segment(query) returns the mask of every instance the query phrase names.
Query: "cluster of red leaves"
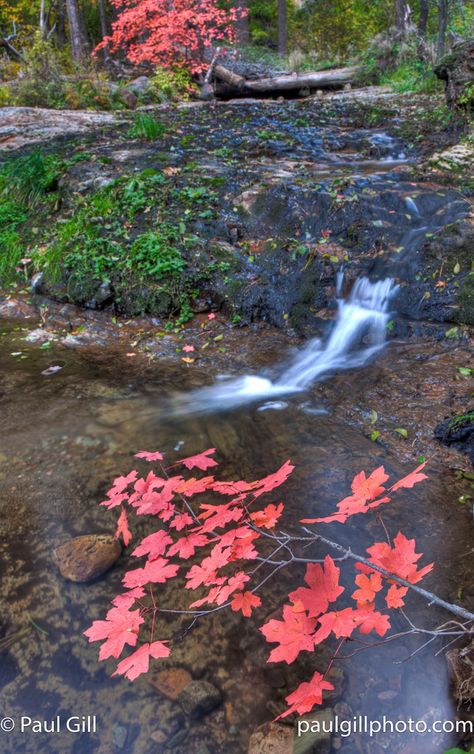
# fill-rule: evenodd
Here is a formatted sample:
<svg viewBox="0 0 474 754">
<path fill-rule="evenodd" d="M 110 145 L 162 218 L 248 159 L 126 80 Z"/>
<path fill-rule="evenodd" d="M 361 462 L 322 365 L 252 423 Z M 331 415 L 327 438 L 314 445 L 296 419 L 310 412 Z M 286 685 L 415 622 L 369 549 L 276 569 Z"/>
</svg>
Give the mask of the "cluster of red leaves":
<svg viewBox="0 0 474 754">
<path fill-rule="evenodd" d="M 101 504 L 109 510 L 121 506 L 116 533 L 128 545 L 131 539 L 126 508 L 137 514 L 157 517 L 162 527 L 145 537 L 131 553 L 133 557 L 145 557 L 144 565 L 125 572 L 122 582 L 126 590 L 115 598 L 105 620 L 95 621 L 85 633 L 90 641 L 103 641 L 98 659 L 119 658 L 127 645 L 135 649 L 141 632 L 143 643 L 129 656 L 119 662 L 115 674 L 121 674 L 132 680 L 148 670 L 150 658 L 166 657 L 170 652 L 167 640 L 155 640 L 155 622 L 161 606 L 155 599 L 154 586 L 176 578 L 182 570 L 187 590 L 205 589 L 205 593 L 192 601 L 188 608 L 200 614 L 217 607 L 227 607 L 248 617 L 261 604 L 256 573 L 267 557 L 268 530 L 274 530 L 284 510 L 283 503 L 272 503 L 255 508 L 261 496 L 274 490 L 287 480 L 294 468 L 289 460 L 275 473 L 254 481 L 219 481 L 212 475 L 184 478 L 179 472 L 179 467 L 206 472 L 217 465 L 213 448 L 165 467 L 162 453 L 139 452 L 136 457 L 159 464 L 160 473 L 151 472 L 140 478 L 137 471 L 117 478 Z M 389 616 L 381 610 L 403 606 L 407 587 L 397 582 L 397 578 L 414 584 L 432 569 L 432 564 L 418 570 L 415 540 L 408 540 L 400 531 L 392 545 L 378 541 L 368 548 L 366 563 L 357 563 L 352 603 L 335 606 L 346 589 L 339 583 L 340 569 L 328 554 L 323 562 L 308 562 L 304 585 L 289 594 L 289 603 L 283 607 L 281 620 L 271 619 L 260 629 L 268 642 L 277 644 L 267 661 L 293 663 L 301 651 L 309 651 L 332 635 L 338 639 L 346 640 L 357 630 L 363 636 L 373 632 L 383 637 L 390 628 Z M 368 477 L 362 472 L 352 481 L 352 495 L 338 503 L 339 513 L 320 519 L 304 519 L 305 523 L 344 521 L 355 513 L 368 512 L 389 501 L 384 483 L 389 479 L 381 466 Z M 323 691 L 333 687 L 321 674 L 317 673 L 286 698 L 289 706 L 283 717 L 293 712 L 303 714 L 321 701 Z M 409 488 L 426 477 L 420 471 L 424 464 L 387 490 Z M 224 496 L 225 503 L 206 502 L 210 496 Z"/>
<path fill-rule="evenodd" d="M 97 50 L 107 47 L 113 52 L 122 49 L 126 49 L 128 59 L 134 64 L 149 63 L 166 67 L 185 66 L 194 74 L 203 70 L 206 50 L 225 41 L 233 43 L 235 36 L 235 21 L 243 12 L 242 8 L 225 8 L 216 0 L 174 0 L 171 4 L 165 0 L 111 0 L 119 15 L 112 26 L 112 35 L 103 39 Z"/>
</svg>

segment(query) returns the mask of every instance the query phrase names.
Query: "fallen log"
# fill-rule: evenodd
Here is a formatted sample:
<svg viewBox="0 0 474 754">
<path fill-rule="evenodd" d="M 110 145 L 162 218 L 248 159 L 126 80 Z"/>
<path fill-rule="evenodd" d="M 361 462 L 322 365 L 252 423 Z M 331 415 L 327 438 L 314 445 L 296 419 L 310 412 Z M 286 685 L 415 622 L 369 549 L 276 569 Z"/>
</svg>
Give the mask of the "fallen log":
<svg viewBox="0 0 474 754">
<path fill-rule="evenodd" d="M 264 94 L 298 90 L 307 88 L 312 89 L 336 88 L 352 83 L 361 70 L 361 67 L 352 67 L 299 74 L 282 75 L 269 78 L 246 81 L 245 86 L 245 91 Z"/>
<path fill-rule="evenodd" d="M 249 82 L 243 77 L 235 73 L 221 65 L 216 64 L 214 68 L 214 73 L 215 77 L 224 82 L 230 86 L 239 89 L 243 89 Z"/>
</svg>

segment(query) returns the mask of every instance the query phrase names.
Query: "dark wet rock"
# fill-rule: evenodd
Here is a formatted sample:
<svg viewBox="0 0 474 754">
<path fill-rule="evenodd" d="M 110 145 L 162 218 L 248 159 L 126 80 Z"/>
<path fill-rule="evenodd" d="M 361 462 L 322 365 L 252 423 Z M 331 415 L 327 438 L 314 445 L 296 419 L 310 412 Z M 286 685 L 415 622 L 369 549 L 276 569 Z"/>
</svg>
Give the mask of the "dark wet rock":
<svg viewBox="0 0 474 754">
<path fill-rule="evenodd" d="M 293 754 L 329 754 L 331 750 L 331 745 L 332 737 L 331 730 L 334 718 L 334 714 L 332 709 L 325 709 L 321 710 L 316 710 L 312 713 L 298 719 L 295 732 L 294 748 Z M 298 730 L 301 730 L 301 735 L 297 735 Z M 309 729 L 305 730 L 308 725 Z"/>
<path fill-rule="evenodd" d="M 220 705 L 222 701 L 221 691 L 208 681 L 202 680 L 190 682 L 177 696 L 177 701 L 179 701 L 186 715 L 192 719 L 197 720 L 203 717 Z"/>
<path fill-rule="evenodd" d="M 88 582 L 99 577 L 112 567 L 121 554 L 121 547 L 118 541 L 108 535 L 84 535 L 72 539 L 56 548 L 54 552 L 55 558 L 62 576 L 67 579 L 74 582 Z"/>
<path fill-rule="evenodd" d="M 86 302 L 85 307 L 93 309 L 101 309 L 105 307 L 113 301 L 114 295 L 113 291 L 109 282 L 105 281 L 99 286 L 94 295 L 90 301 Z"/>
<path fill-rule="evenodd" d="M 474 84 L 474 39 L 463 39 L 457 41 L 452 47 L 450 51 L 434 69 L 437 76 L 445 82 L 447 102 L 452 106 L 462 107 L 469 111 L 474 106 L 474 96 L 472 92 L 472 88 Z"/>
<path fill-rule="evenodd" d="M 45 277 L 43 272 L 36 272 L 31 279 L 30 284 L 32 292 L 35 293 L 41 294 L 46 292 Z"/>
<path fill-rule="evenodd" d="M 293 754 L 293 742 L 294 738 L 293 731 L 290 727 L 279 723 L 272 722 L 266 723 L 256 729 L 250 738 L 248 750 L 248 754 Z"/>
<path fill-rule="evenodd" d="M 445 445 L 452 446 L 468 455 L 474 463 L 474 408 L 463 413 L 446 419 L 435 428 L 435 437 Z"/>
<path fill-rule="evenodd" d="M 160 671 L 153 675 L 150 682 L 158 691 L 169 699 L 176 700 L 179 695 L 192 681 L 192 676 L 185 668 L 179 667 L 174 668 L 170 668 Z"/>
<path fill-rule="evenodd" d="M 18 319 L 37 317 L 37 310 L 21 298 L 8 297 L 5 301 L 0 301 L 0 317 Z"/>
</svg>

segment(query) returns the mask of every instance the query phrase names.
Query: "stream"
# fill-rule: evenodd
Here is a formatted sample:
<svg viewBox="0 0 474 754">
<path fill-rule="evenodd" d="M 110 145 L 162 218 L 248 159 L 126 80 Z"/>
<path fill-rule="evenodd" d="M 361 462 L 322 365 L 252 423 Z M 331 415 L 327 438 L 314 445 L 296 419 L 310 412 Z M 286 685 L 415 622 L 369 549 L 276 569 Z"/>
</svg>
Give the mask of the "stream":
<svg viewBox="0 0 474 754">
<path fill-rule="evenodd" d="M 294 666 L 267 665 L 268 647 L 257 629 L 302 580 L 302 571 L 283 572 L 271 583 L 254 620 L 246 620 L 231 612 L 200 621 L 175 647 L 169 660 L 155 663 L 151 677 L 165 667 L 184 667 L 194 679 L 208 680 L 223 692 L 224 703 L 200 721 L 186 720 L 178 703 L 160 694 L 147 676 L 131 684 L 123 678 L 111 678 L 108 663 L 97 663 L 97 645 L 89 645 L 82 634 L 92 621 L 103 617 L 128 565 L 125 554 L 105 576 L 89 585 L 69 583 L 60 576 L 52 556 L 54 548 L 73 535 L 114 532 L 116 515 L 98 506 L 112 479 L 135 468 L 134 453 L 141 449 L 164 451 L 169 458 L 187 456 L 215 446 L 221 478 L 252 479 L 273 471 L 289 457 L 297 469 L 278 492 L 292 518 L 327 514 L 348 491 L 354 474 L 383 464 L 394 480 L 415 468 L 419 455 L 430 459 L 427 482 L 400 493 L 383 514 L 387 529 L 415 538 L 424 563 L 435 561 L 435 571 L 426 578 L 426 587 L 449 601 L 472 599 L 472 517 L 468 506 L 457 504 L 466 486 L 453 472 L 465 459 L 433 441 L 433 427 L 454 409 L 464 407 L 467 393 L 457 373 L 468 361 L 470 352 L 464 340 L 386 338 L 388 321 L 396 319 L 401 294 L 397 284 L 428 235 L 468 213 L 466 202 L 450 189 L 413 184 L 397 173 L 411 159 L 405 144 L 380 129 L 364 129 L 363 136 L 378 152 L 377 159 L 361 157 L 352 144 L 354 134 L 302 126 L 291 155 L 295 175 L 304 166 L 306 176 L 318 172 L 318 183 L 339 173 L 351 189 L 364 193 L 370 238 L 381 224 L 391 252 L 383 257 L 369 254 L 363 273 L 347 275 L 342 260 L 329 300 L 329 315 L 317 337 L 305 342 L 273 329 L 271 316 L 264 325 L 225 331 L 226 354 L 215 351 L 190 367 L 177 359 L 172 338 L 167 352 L 156 358 L 130 358 L 129 346 L 121 341 L 72 343 L 74 336 L 64 334 L 44 349 L 26 337 L 41 323 L 34 319 L 0 319 L 0 470 L 1 590 L 0 639 L 11 638 L 0 657 L 0 694 L 3 716 L 42 718 L 97 715 L 97 733 L 22 733 L 17 729 L 2 738 L 1 754 L 223 754 L 246 754 L 252 732 L 281 711 L 283 697 L 330 660 L 331 649 L 302 654 Z M 440 640 L 417 652 L 424 638 L 408 637 L 355 654 L 334 667 L 330 677 L 336 689 L 324 703 L 342 717 L 365 715 L 373 719 L 455 720 L 457 715 Z M 440 754 L 459 743 L 459 734 L 390 733 L 335 738 L 331 751 L 343 754 Z M 308 239 L 317 239 L 330 222 L 324 196 L 313 214 L 308 213 L 315 193 L 287 191 L 288 212 L 277 221 L 281 226 L 297 216 Z M 340 542 L 361 554 L 381 531 L 376 522 L 357 519 L 337 532 Z M 264 206 L 254 207 L 247 223 L 265 238 L 282 199 L 277 186 L 269 187 Z M 410 596 L 406 608 L 412 622 L 430 629 L 447 619 L 444 612 Z M 192 323 L 185 332 L 189 342 L 198 342 L 200 329 Z M 172 607 L 185 607 L 182 594 L 168 595 Z M 407 627 L 402 615 L 393 617 L 394 632 Z M 285 169 L 263 156 L 265 171 Z M 287 160 L 285 144 L 275 145 L 275 152 Z M 149 524 L 140 522 L 138 535 L 151 531 Z M 244 169 L 250 173 L 256 169 L 251 155 Z M 270 119 L 267 106 L 262 105 L 261 120 Z M 374 428 L 381 429 L 378 441 L 369 439 Z M 407 332 L 407 314 L 403 315 L 400 333 Z M 100 312 L 85 324 L 102 323 Z M 396 431 L 400 426 L 407 429 L 407 439 Z"/>
</svg>

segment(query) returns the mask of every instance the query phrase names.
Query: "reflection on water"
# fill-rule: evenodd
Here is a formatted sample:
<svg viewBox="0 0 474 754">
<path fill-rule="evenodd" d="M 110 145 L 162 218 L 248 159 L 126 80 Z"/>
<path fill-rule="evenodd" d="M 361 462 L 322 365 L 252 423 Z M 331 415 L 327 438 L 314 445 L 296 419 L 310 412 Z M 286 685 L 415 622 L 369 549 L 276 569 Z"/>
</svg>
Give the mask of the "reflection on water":
<svg viewBox="0 0 474 754">
<path fill-rule="evenodd" d="M 334 416 L 334 407 L 349 394 L 355 396 L 377 376 L 377 366 L 339 376 L 331 389 L 328 382 L 327 414 L 301 411 L 299 402 L 288 396 L 279 411 L 258 411 L 251 407 L 212 416 L 159 417 L 172 392 L 191 388 L 188 370 L 162 362 L 144 378 L 128 374 L 124 359 L 104 353 L 93 356 L 32 350 L 25 361 L 10 355 L 19 349 L 6 334 L 0 341 L 1 470 L 0 475 L 2 574 L 1 637 L 14 637 L 0 658 L 1 714 L 17 718 L 23 714 L 39 719 L 97 714 L 98 734 L 20 734 L 17 730 L 2 738 L 1 753 L 102 754 L 157 754 L 161 751 L 242 754 L 247 751 L 249 735 L 257 724 L 272 719 L 280 700 L 331 654 L 302 654 L 295 666 L 267 666 L 268 649 L 254 623 L 230 613 L 201 623 L 181 641 L 176 641 L 170 664 L 186 667 L 194 677 L 210 680 L 224 692 L 225 705 L 198 723 L 186 721 L 178 704 L 163 697 L 143 678 L 132 685 L 124 679 L 110 678 L 110 668 L 97 662 L 97 647 L 88 645 L 81 632 L 96 618 L 102 617 L 125 568 L 125 557 L 102 580 L 88 586 L 63 581 L 52 561 L 52 549 L 71 535 L 114 531 L 115 515 L 97 506 L 112 477 L 133 467 L 132 454 L 143 447 L 189 455 L 211 446 L 219 448 L 220 473 L 227 478 L 255 478 L 273 470 L 289 456 L 297 469 L 280 493 L 291 517 L 331 511 L 336 500 L 346 493 L 354 473 L 383 463 L 395 475 L 407 470 L 395 456 Z M 401 664 L 421 642 L 406 639 L 352 656 L 336 672 L 337 699 L 328 700 L 343 715 L 399 718 L 450 719 L 456 714 L 449 695 L 444 659 L 432 648 Z M 464 510 L 452 506 L 449 485 L 435 464 L 424 487 L 403 495 L 399 504 L 386 512 L 384 521 L 394 534 L 399 528 L 417 537 L 420 550 L 440 565 L 426 583 L 451 600 L 459 587 L 464 557 L 470 546 Z M 411 736 L 358 736 L 342 741 L 342 754 L 422 751 L 441 754 L 457 737 L 415 739 Z M 284 573 L 270 587 L 256 621 L 257 627 L 299 580 L 302 572 Z M 342 542 L 361 552 L 378 531 L 376 523 L 358 521 L 337 531 Z M 410 617 L 431 628 L 442 617 L 435 608 L 410 600 Z M 40 372 L 62 357 L 64 368 L 48 378 Z M 204 383 L 210 376 L 195 370 L 193 380 Z M 181 594 L 166 597 L 174 605 L 180 605 Z M 403 628 L 403 620 L 396 618 L 393 629 Z M 410 384 L 410 364 L 403 375 Z"/>
</svg>

